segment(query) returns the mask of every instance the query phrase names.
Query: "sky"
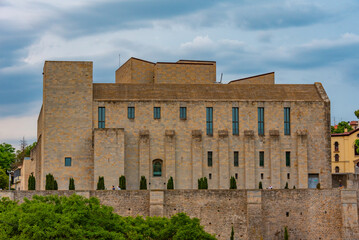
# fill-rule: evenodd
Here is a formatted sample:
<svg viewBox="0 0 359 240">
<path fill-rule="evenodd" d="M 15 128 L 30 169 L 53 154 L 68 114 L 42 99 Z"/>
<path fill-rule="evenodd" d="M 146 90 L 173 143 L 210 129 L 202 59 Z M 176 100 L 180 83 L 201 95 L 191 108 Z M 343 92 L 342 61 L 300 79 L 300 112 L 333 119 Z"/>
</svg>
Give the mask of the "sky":
<svg viewBox="0 0 359 240">
<path fill-rule="evenodd" d="M 0 0 L 0 143 L 5 142 L 19 148 L 19 140 L 24 137 L 29 144 L 36 140 L 37 119 L 42 103 L 42 69 L 45 60 L 80 60 L 93 61 L 94 82 L 114 82 L 115 70 L 132 56 L 153 62 L 176 61 L 180 59 L 209 60 L 217 62 L 217 80 L 223 72 L 223 82 L 274 71 L 276 83 L 285 84 L 312 84 L 317 81 L 322 83 L 331 101 L 331 112 L 332 122 L 355 120 L 354 110 L 359 109 L 359 13 L 359 1 L 355 0 L 255 0 L 224 0 L 218 1 L 208 0 L 65 0 Z"/>
</svg>

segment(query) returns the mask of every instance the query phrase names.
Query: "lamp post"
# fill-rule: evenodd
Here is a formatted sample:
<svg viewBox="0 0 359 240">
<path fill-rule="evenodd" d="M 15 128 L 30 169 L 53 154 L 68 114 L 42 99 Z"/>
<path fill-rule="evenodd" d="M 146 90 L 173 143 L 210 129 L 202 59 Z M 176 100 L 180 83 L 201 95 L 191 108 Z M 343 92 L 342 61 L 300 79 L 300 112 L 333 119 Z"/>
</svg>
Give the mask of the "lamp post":
<svg viewBox="0 0 359 240">
<path fill-rule="evenodd" d="M 15 172 L 13 171 L 9 171 L 8 169 L 7 173 L 9 174 L 9 190 L 11 190 L 11 174 Z"/>
</svg>

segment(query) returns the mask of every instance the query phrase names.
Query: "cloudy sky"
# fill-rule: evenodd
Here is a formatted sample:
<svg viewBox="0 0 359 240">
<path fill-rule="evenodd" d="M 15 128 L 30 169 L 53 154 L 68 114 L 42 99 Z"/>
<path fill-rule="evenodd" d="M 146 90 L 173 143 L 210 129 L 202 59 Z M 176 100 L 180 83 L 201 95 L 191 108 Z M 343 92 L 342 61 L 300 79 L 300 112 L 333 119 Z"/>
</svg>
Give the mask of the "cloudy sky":
<svg viewBox="0 0 359 240">
<path fill-rule="evenodd" d="M 36 122 L 42 100 L 42 68 L 45 60 L 86 60 L 94 62 L 94 82 L 114 82 L 114 71 L 131 56 L 151 61 L 176 61 L 180 59 L 212 60 L 217 61 L 217 79 L 223 73 L 223 82 L 231 80 L 274 71 L 277 83 L 307 83 L 322 82 L 331 100 L 332 112 L 332 121 L 355 120 L 354 110 L 359 108 L 358 80 L 359 74 L 359 0 L 256 0 L 214 1 L 210 0 L 60 0 L 0 0 L 0 142 L 8 142 L 17 147 L 20 140 L 24 135 L 29 144 L 36 140 Z"/>
</svg>

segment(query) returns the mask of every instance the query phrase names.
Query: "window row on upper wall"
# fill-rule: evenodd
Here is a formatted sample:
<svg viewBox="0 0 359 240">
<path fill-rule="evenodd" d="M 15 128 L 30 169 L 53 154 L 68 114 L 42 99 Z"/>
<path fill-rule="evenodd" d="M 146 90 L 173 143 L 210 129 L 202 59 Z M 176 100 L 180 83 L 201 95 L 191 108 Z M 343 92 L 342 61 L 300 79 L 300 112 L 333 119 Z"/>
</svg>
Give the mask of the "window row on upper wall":
<svg viewBox="0 0 359 240">
<path fill-rule="evenodd" d="M 206 131 L 207 135 L 212 136 L 213 134 L 213 107 L 206 107 Z M 232 135 L 239 135 L 239 107 L 232 107 Z M 258 107 L 258 135 L 264 135 L 265 120 L 264 115 L 265 112 L 263 107 Z M 284 131 L 284 135 L 290 135 L 291 130 L 290 123 L 290 108 L 285 106 L 284 111 L 284 119 L 283 123 Z M 105 128 L 105 107 L 98 107 L 98 128 Z M 179 107 L 179 117 L 182 121 L 187 119 L 187 107 Z M 161 119 L 161 107 L 153 107 L 153 119 Z M 128 107 L 128 111 L 127 113 L 128 119 L 135 119 L 135 107 Z"/>
</svg>

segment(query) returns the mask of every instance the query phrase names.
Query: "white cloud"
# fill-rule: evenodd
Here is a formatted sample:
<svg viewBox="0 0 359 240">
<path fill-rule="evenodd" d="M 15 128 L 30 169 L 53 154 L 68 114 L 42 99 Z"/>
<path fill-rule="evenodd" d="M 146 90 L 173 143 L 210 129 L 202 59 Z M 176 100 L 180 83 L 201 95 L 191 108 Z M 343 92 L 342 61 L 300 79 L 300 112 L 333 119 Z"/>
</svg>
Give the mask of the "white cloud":
<svg viewBox="0 0 359 240">
<path fill-rule="evenodd" d="M 36 134 L 38 113 L 33 115 L 24 116 L 18 117 L 12 117 L 14 116 L 4 118 L 0 118 L 0 142 L 8 142 L 13 141 L 11 142 L 17 141 L 25 137 L 25 139 L 36 139 Z"/>
</svg>

